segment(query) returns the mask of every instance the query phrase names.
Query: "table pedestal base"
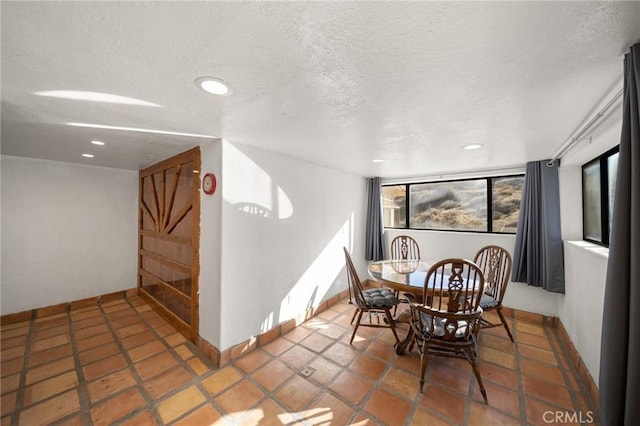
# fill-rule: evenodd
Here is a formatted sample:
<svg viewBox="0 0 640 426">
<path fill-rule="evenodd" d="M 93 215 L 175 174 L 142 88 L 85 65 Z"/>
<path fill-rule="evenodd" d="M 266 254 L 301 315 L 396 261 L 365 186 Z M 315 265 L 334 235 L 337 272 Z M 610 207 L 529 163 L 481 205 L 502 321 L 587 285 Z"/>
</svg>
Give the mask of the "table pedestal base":
<svg viewBox="0 0 640 426">
<path fill-rule="evenodd" d="M 405 339 L 399 342 L 395 343 L 394 347 L 397 355 L 403 355 L 407 353 L 407 349 L 411 344 L 413 340 L 414 334 L 412 329 L 410 325 Z M 404 309 L 395 319 L 395 323 L 401 323 L 410 324 L 410 309 Z"/>
</svg>

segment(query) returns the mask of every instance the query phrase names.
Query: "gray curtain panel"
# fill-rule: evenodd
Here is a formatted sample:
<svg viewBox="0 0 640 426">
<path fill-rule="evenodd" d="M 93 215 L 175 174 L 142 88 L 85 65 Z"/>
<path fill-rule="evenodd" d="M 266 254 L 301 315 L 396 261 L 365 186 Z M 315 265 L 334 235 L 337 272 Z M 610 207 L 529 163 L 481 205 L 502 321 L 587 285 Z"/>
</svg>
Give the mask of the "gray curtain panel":
<svg viewBox="0 0 640 426">
<path fill-rule="evenodd" d="M 366 245 L 365 249 L 366 260 L 378 261 L 384 259 L 383 224 L 381 198 L 381 182 L 379 177 L 367 179 L 367 198 L 368 200 L 366 224 Z"/>
<path fill-rule="evenodd" d="M 550 165 L 548 160 L 527 163 L 516 236 L 512 280 L 543 288 L 552 292 L 565 293 L 563 252 L 560 221 L 560 208 L 558 174 L 559 160 Z"/>
<path fill-rule="evenodd" d="M 605 292 L 599 382 L 599 391 L 602 425 L 637 425 L 640 420 L 640 143 L 640 115 L 639 111 L 640 97 L 640 42 L 631 48 L 624 61 L 624 86 L 622 126 L 611 234 Z"/>
</svg>

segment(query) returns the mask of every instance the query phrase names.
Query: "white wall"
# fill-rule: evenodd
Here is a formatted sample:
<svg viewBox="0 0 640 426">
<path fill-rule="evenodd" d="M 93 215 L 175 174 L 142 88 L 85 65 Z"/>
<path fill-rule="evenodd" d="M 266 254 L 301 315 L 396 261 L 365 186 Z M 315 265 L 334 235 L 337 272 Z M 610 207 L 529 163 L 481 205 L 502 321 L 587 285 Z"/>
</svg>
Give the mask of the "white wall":
<svg viewBox="0 0 640 426">
<path fill-rule="evenodd" d="M 2 156 L 1 162 L 2 220 L 1 226 L 2 254 L 1 314 L 8 314 L 104 294 L 135 287 L 137 264 L 137 212 L 138 172 L 16 157 Z"/>
<path fill-rule="evenodd" d="M 560 302 L 558 315 L 597 386 L 598 383 L 604 295 L 608 255 L 608 249 L 600 246 L 582 241 L 582 178 L 581 165 L 589 161 L 619 144 L 621 124 L 621 107 L 612 109 L 596 128 L 585 136 L 583 140 L 563 157 L 559 171 L 560 179 L 561 212 L 562 226 L 565 254 L 565 295 Z"/>
<path fill-rule="evenodd" d="M 200 191 L 201 204 L 200 243 L 199 309 L 199 334 L 210 343 L 218 347 L 220 340 L 221 320 L 220 316 L 221 298 L 220 290 L 221 270 L 221 258 L 222 200 L 222 185 L 223 177 L 221 173 L 221 144 L 219 140 L 201 145 L 201 177 L 206 173 L 212 173 L 216 176 L 217 188 L 213 195 L 208 195 Z"/>
<path fill-rule="evenodd" d="M 603 306 L 606 274 L 608 257 L 608 249 L 603 247 L 595 247 L 591 244 L 580 241 L 568 241 L 564 242 L 565 254 L 566 295 L 561 303 L 559 316 L 576 349 L 580 355 L 596 384 L 598 384 L 599 374 Z"/>
<path fill-rule="evenodd" d="M 342 247 L 346 246 L 353 251 L 353 258 L 361 274 L 366 272 L 363 253 L 364 237 L 365 180 L 361 177 L 336 171 L 263 150 L 223 141 L 222 151 L 223 201 L 222 214 L 221 337 L 218 347 L 225 349 L 260 333 L 347 288 Z"/>
<path fill-rule="evenodd" d="M 420 247 L 421 257 L 426 260 L 439 260 L 451 257 L 460 257 L 472 260 L 477 251 L 483 246 L 494 244 L 506 248 L 513 255 L 515 240 L 515 235 L 460 232 L 414 230 L 406 230 L 386 229 L 385 234 L 385 246 L 388 251 L 392 239 L 396 236 L 402 234 L 409 235 L 415 239 Z M 536 287 L 532 287 L 522 283 L 510 282 L 502 305 L 512 308 L 552 316 L 558 316 L 558 306 L 562 295 L 548 292 Z"/>
</svg>

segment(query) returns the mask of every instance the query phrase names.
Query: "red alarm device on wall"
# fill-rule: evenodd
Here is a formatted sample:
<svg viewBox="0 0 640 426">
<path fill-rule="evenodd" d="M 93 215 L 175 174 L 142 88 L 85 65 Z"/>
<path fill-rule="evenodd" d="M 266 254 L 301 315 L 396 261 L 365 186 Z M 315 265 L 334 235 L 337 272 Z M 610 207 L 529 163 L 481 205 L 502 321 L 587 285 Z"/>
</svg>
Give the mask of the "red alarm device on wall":
<svg viewBox="0 0 640 426">
<path fill-rule="evenodd" d="M 212 173 L 206 173 L 203 178 L 202 185 L 203 190 L 206 194 L 210 195 L 214 193 L 216 188 L 216 178 L 214 174 Z"/>
</svg>

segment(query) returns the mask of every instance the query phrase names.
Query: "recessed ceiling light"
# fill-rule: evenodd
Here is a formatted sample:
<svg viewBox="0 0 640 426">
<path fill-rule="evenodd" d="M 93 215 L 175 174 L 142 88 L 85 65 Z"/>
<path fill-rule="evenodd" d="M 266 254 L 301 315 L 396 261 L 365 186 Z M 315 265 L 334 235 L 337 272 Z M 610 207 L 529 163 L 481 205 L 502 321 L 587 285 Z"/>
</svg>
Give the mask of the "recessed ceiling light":
<svg viewBox="0 0 640 426">
<path fill-rule="evenodd" d="M 482 148 L 484 146 L 481 144 L 471 144 L 464 146 L 463 149 L 468 150 L 473 150 Z"/>
<path fill-rule="evenodd" d="M 380 163 L 384 161 L 383 159 L 373 159 L 372 162 L 375 163 Z"/>
<path fill-rule="evenodd" d="M 92 154 L 83 153 L 82 156 L 88 158 L 92 158 L 95 156 Z"/>
<path fill-rule="evenodd" d="M 92 140 L 91 143 L 95 145 L 99 145 L 101 146 L 105 145 L 105 143 L 101 141 L 96 140 Z"/>
<path fill-rule="evenodd" d="M 196 85 L 206 92 L 216 95 L 225 96 L 231 94 L 232 90 L 230 86 L 224 81 L 220 79 L 212 77 L 200 77 L 195 80 Z"/>
</svg>

